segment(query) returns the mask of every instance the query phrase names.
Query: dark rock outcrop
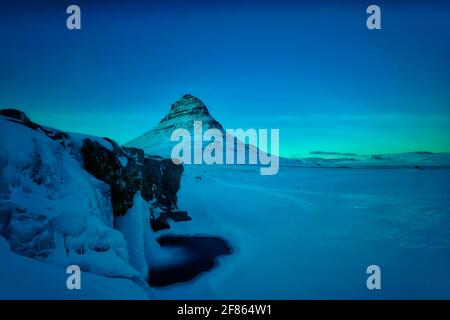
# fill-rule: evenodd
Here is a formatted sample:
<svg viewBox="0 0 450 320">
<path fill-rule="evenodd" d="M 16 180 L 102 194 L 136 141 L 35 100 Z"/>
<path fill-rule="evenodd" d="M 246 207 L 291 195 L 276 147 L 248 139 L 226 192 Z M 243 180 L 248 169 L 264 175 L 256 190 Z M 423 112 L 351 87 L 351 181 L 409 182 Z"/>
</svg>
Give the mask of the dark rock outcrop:
<svg viewBox="0 0 450 320">
<path fill-rule="evenodd" d="M 32 122 L 31 121 L 27 115 L 22 111 L 15 109 L 4 109 L 0 110 L 0 115 L 13 119 L 28 123 Z"/>
<path fill-rule="evenodd" d="M 192 219 L 191 218 L 186 211 L 165 211 L 160 214 L 157 218 L 153 216 L 151 218 L 150 223 L 153 230 L 156 231 L 162 230 L 171 228 L 168 222 L 169 218 L 175 222 L 189 221 Z"/>
<path fill-rule="evenodd" d="M 111 151 L 106 148 L 96 141 L 92 141 L 89 139 L 85 139 L 82 144 L 81 153 L 83 158 L 84 168 L 95 177 L 100 180 L 105 182 L 110 185 L 111 198 L 113 211 L 114 215 L 117 216 L 125 214 L 127 210 L 133 206 L 134 197 L 137 191 L 141 190 L 142 186 L 142 177 L 135 161 L 131 159 L 131 162 L 127 157 L 127 163 L 124 167 L 118 158 L 126 156 L 120 153 L 115 150 Z"/>
<path fill-rule="evenodd" d="M 108 149 L 97 140 L 85 138 L 81 146 L 81 155 L 84 169 L 98 179 L 110 185 L 110 194 L 114 216 L 124 215 L 133 204 L 135 194 L 140 191 L 144 200 L 149 201 L 154 208 L 158 208 L 164 213 L 170 213 L 177 209 L 177 193 L 180 188 L 180 182 L 184 167 L 180 164 L 174 164 L 171 159 L 164 159 L 158 156 L 147 156 L 142 149 L 127 147 L 122 147 L 112 140 L 107 138 L 103 138 L 111 144 L 112 148 Z M 14 109 L 1 109 L 0 115 L 9 120 L 41 132 L 53 140 L 59 141 L 63 145 L 70 141 L 67 133 L 57 130 L 46 128 L 32 121 L 24 112 Z"/>
<path fill-rule="evenodd" d="M 144 184 L 142 192 L 142 196 L 145 200 L 150 201 L 154 199 L 163 207 L 168 209 L 169 211 L 177 208 L 177 193 L 180 187 L 181 176 L 183 172 L 183 165 L 174 164 L 170 159 L 163 159 L 161 160 L 153 158 L 144 158 L 143 172 Z"/>
<path fill-rule="evenodd" d="M 61 141 L 69 137 L 65 132 L 56 130 L 52 130 L 47 128 L 45 128 L 38 124 L 31 121 L 29 117 L 22 111 L 15 109 L 0 109 L 0 115 L 5 117 L 10 121 L 16 122 L 21 124 L 31 129 L 39 131 L 43 133 L 53 140 L 57 141 L 59 140 Z"/>
<path fill-rule="evenodd" d="M 112 151 L 107 149 L 98 142 L 88 139 L 84 139 L 81 150 L 84 166 L 86 170 L 98 179 L 103 181 L 109 184 L 111 188 L 111 196 L 114 215 L 117 216 L 125 214 L 128 209 L 132 207 L 134 197 L 137 191 L 141 191 L 141 195 L 145 201 L 153 201 L 153 205 L 158 207 L 164 211 L 171 211 L 177 208 L 177 193 L 180 187 L 181 176 L 183 171 L 183 166 L 174 164 L 170 159 L 156 159 L 145 156 L 142 150 L 135 148 L 120 147 L 114 142 L 110 140 L 113 147 Z"/>
</svg>

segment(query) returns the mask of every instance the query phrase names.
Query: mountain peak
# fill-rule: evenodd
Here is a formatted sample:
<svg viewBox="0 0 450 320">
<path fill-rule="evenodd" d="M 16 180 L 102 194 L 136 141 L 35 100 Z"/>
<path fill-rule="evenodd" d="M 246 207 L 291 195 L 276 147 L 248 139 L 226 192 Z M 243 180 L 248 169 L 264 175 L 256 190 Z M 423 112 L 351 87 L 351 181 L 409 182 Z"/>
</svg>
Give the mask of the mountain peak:
<svg viewBox="0 0 450 320">
<path fill-rule="evenodd" d="M 207 107 L 201 99 L 191 94 L 185 94 L 177 101 L 171 105 L 170 112 L 152 129 L 141 136 L 127 143 L 126 146 L 131 146 L 140 148 L 145 150 L 149 150 L 157 145 L 170 143 L 170 137 L 173 131 L 180 128 L 192 131 L 194 126 L 194 121 L 201 121 L 203 130 L 212 129 L 224 130 L 221 124 L 212 117 Z"/>
<path fill-rule="evenodd" d="M 181 97 L 181 99 L 172 104 L 170 114 L 188 113 L 195 114 L 202 114 L 209 115 L 209 112 L 206 106 L 201 99 L 190 94 L 186 94 Z"/>
<path fill-rule="evenodd" d="M 181 100 L 186 99 L 190 99 L 194 98 L 200 100 L 200 99 L 196 97 L 189 93 L 186 93 L 188 94 L 184 94 L 181 99 Z"/>
<path fill-rule="evenodd" d="M 193 121 L 202 121 L 205 129 L 213 128 L 223 130 L 222 125 L 211 116 L 207 107 L 202 100 L 197 97 L 190 94 L 186 94 L 181 97 L 181 99 L 172 104 L 170 111 L 158 124 L 152 131 L 156 133 L 171 131 L 178 128 L 182 128 L 190 130 L 193 126 Z"/>
</svg>

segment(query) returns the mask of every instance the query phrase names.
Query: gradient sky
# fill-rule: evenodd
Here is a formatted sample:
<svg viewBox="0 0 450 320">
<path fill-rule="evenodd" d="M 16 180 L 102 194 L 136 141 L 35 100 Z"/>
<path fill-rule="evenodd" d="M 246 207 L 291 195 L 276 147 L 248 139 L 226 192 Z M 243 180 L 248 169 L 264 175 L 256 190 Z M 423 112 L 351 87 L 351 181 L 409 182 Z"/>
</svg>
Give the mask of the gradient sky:
<svg viewBox="0 0 450 320">
<path fill-rule="evenodd" d="M 445 1 L 319 1 L 254 1 L 132 1 L 122 5 L 117 1 L 41 1 L 27 2 L 18 0 L 11 4 L 2 3 L 0 11 L 0 107 L 14 107 L 24 110 L 34 121 L 61 129 L 111 137 L 123 144 L 154 126 L 169 110 L 171 104 L 185 93 L 196 95 L 207 104 L 213 116 L 227 128 L 280 128 L 281 154 L 285 156 L 302 155 L 315 150 L 366 154 L 415 151 L 450 152 L 450 3 Z M 70 4 L 79 4 L 82 12 L 82 30 L 70 31 L 65 28 L 66 8 Z M 382 30 L 370 31 L 366 28 L 366 8 L 371 3 L 380 5 L 382 12 Z"/>
</svg>

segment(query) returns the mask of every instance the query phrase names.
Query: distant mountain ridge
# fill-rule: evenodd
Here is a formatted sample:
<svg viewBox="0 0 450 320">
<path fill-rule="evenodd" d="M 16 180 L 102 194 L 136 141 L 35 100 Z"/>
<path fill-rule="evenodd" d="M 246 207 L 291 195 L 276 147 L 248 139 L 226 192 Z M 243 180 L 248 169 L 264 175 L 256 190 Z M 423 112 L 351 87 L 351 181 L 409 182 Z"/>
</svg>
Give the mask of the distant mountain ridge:
<svg viewBox="0 0 450 320">
<path fill-rule="evenodd" d="M 425 151 L 398 153 L 367 155 L 360 155 L 352 153 L 315 151 L 310 153 L 311 156 L 299 157 L 296 160 L 296 165 L 304 167 L 335 167 L 358 168 L 404 168 L 409 167 L 418 169 L 427 168 L 450 168 L 450 153 L 436 153 Z"/>
</svg>

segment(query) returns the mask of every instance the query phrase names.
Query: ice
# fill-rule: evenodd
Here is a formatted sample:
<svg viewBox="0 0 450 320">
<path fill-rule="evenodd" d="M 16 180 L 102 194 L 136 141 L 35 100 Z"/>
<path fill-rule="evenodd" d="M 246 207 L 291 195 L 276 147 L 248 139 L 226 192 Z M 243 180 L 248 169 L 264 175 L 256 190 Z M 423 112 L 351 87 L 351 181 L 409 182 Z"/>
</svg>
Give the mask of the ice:
<svg viewBox="0 0 450 320">
<path fill-rule="evenodd" d="M 127 243 L 127 246 L 130 257 L 130 265 L 137 269 L 143 278 L 147 278 L 149 270 L 149 261 L 156 259 L 161 250 L 155 239 L 155 237 L 150 227 L 150 217 L 149 204 L 142 199 L 139 192 L 135 195 L 133 207 L 127 211 L 126 215 L 117 219 L 116 224 L 117 229 L 122 232 Z"/>
<path fill-rule="evenodd" d="M 81 272 L 81 290 L 69 290 L 66 285 L 67 278 L 66 269 L 40 262 L 36 260 L 21 256 L 15 254 L 9 250 L 9 244 L 4 238 L 0 237 L 0 274 L 0 299 L 148 299 L 153 297 L 148 289 L 141 285 L 137 284 L 130 280 L 117 278 L 108 278 L 85 272 Z"/>
<path fill-rule="evenodd" d="M 122 166 L 122 167 L 126 167 L 126 166 L 128 162 L 128 158 L 124 156 L 121 156 L 118 158 Z"/>
<path fill-rule="evenodd" d="M 10 244 L 11 250 L 19 254 L 64 267 L 70 264 L 78 264 L 85 271 L 108 276 L 131 278 L 139 278 L 141 274 L 130 265 L 126 241 L 122 233 L 114 229 L 112 208 L 109 196 L 109 186 L 93 177 L 82 168 L 77 148 L 64 145 L 49 138 L 41 132 L 0 118 L 0 131 L 9 133 L 0 137 L 0 158 L 5 159 L 0 168 L 2 172 L 0 202 L 1 221 L 0 235 L 6 237 Z"/>
<path fill-rule="evenodd" d="M 395 298 L 450 298 L 450 275 L 448 271 L 448 260 L 450 249 L 450 169 L 433 169 L 420 171 L 412 169 L 373 169 L 281 168 L 278 175 L 267 177 L 258 175 L 257 168 L 246 166 L 223 167 L 186 166 L 179 197 L 180 206 L 187 210 L 193 219 L 188 223 L 171 223 L 171 229 L 160 234 L 195 234 L 220 236 L 228 240 L 233 247 L 234 254 L 221 258 L 216 268 L 192 282 L 157 290 L 158 296 L 165 298 L 274 299 L 331 299 L 354 298 L 358 299 Z M 372 264 L 380 265 L 382 272 L 382 290 L 377 293 L 366 288 L 366 268 Z"/>
<path fill-rule="evenodd" d="M 309 299 L 450 298 L 450 275 L 448 271 L 450 251 L 450 169 L 444 168 L 446 156 L 421 153 L 386 157 L 378 161 L 408 165 L 371 168 L 360 166 L 353 168 L 316 168 L 282 165 L 276 176 L 260 176 L 258 166 L 186 165 L 178 195 L 178 206 L 192 217 L 191 221 L 170 223 L 171 229 L 153 233 L 150 228 L 148 204 L 136 193 L 133 206 L 125 215 L 114 222 L 108 191 L 109 186 L 91 176 L 82 168 L 76 146 L 81 137 L 70 138 L 75 146 L 65 146 L 36 131 L 0 118 L 0 130 L 9 134 L 0 136 L 0 235 L 8 239 L 9 244 L 0 241 L 0 292 L 7 292 L 6 297 L 111 298 L 123 297 L 142 298 L 151 297 L 175 299 L 217 298 L 222 299 Z M 163 235 L 199 235 L 221 237 L 232 246 L 233 254 L 219 258 L 214 268 L 191 281 L 151 290 L 146 284 L 149 268 L 183 263 L 184 257 L 177 250 L 162 250 L 154 238 Z M 88 291 L 80 293 L 69 292 L 65 287 L 65 266 L 77 263 L 86 275 L 85 285 Z M 366 268 L 373 264 L 380 265 L 382 274 L 382 291 L 369 291 L 366 286 Z M 418 169 L 411 165 L 420 161 L 429 165 Z"/>
</svg>

